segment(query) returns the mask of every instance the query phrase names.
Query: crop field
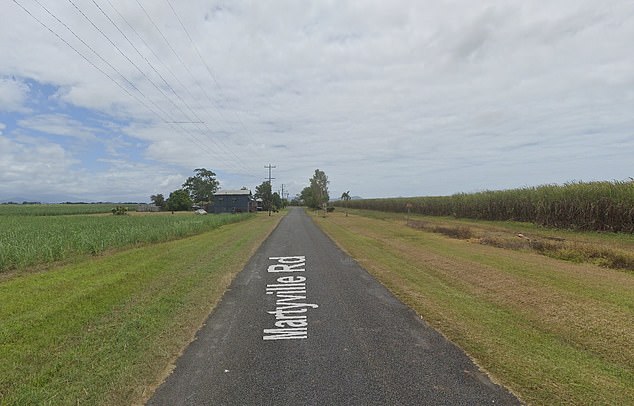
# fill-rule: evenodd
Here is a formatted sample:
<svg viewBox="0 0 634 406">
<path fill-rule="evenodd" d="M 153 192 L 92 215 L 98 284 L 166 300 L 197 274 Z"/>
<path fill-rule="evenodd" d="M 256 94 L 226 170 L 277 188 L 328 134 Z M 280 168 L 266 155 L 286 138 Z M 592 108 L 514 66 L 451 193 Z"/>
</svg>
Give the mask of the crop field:
<svg viewBox="0 0 634 406">
<path fill-rule="evenodd" d="M 97 255 L 109 250 L 135 245 L 171 240 L 207 231 L 229 223 L 240 221 L 248 218 L 250 214 L 197 216 L 191 213 L 181 213 L 173 215 L 161 213 L 154 213 L 145 215 L 126 215 L 122 216 L 104 215 L 58 215 L 54 216 L 36 215 L 0 215 L 0 273 L 11 271 L 19 271 L 33 266 L 62 260 L 81 255 Z"/>
<path fill-rule="evenodd" d="M 627 234 L 603 233 L 548 229 L 530 223 L 477 221 L 414 215 L 406 222 L 405 215 L 386 212 L 351 210 L 348 218 L 338 211 L 326 217 L 314 216 L 315 221 L 330 237 L 399 298 L 417 312 L 426 321 L 463 349 L 496 380 L 512 390 L 527 404 L 616 405 L 632 404 L 634 397 L 634 275 L 630 270 L 611 269 L 591 259 L 575 263 L 530 248 L 530 241 L 552 241 L 569 245 L 561 248 L 567 250 L 578 245 L 582 251 L 634 251 L 634 236 Z"/>
<path fill-rule="evenodd" d="M 104 235 L 104 225 L 118 239 L 122 234 L 112 231 L 125 227 L 138 227 L 141 235 L 153 228 L 159 229 L 159 239 L 170 228 L 180 228 L 186 232 L 196 227 L 217 228 L 192 236 L 113 252 L 95 257 L 89 257 L 39 272 L 15 274 L 0 281 L 0 405 L 120 405 L 141 404 L 165 376 L 167 367 L 191 340 L 234 277 L 277 224 L 281 216 L 196 216 L 189 215 L 66 217 L 51 235 L 56 239 L 65 238 L 57 233 L 61 230 L 79 229 L 92 223 L 97 233 Z M 244 220 L 218 227 L 219 223 Z M 65 220 L 69 229 L 61 228 Z"/>
<path fill-rule="evenodd" d="M 16 215 L 45 216 L 71 215 L 84 214 L 110 213 L 112 209 L 118 206 L 123 206 L 132 211 L 136 210 L 137 204 L 98 203 L 92 204 L 80 203 L 78 204 L 4 204 L 0 205 L 0 216 Z"/>
<path fill-rule="evenodd" d="M 530 222 L 549 227 L 602 231 L 634 233 L 634 181 L 620 182 L 610 182 L 570 183 L 562 186 L 552 185 L 497 191 L 488 191 L 469 194 L 463 193 L 449 196 L 400 198 L 354 200 L 346 202 L 336 202 L 337 206 L 346 206 L 352 208 L 407 213 L 426 215 L 501 221 L 513 221 Z"/>
</svg>

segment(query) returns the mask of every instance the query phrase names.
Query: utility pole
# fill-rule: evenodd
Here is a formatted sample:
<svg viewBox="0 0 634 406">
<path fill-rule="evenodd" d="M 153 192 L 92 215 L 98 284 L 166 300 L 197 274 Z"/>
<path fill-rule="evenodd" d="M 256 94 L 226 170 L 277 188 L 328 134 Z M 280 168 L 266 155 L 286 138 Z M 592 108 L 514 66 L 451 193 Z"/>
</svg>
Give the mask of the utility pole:
<svg viewBox="0 0 634 406">
<path fill-rule="evenodd" d="M 283 200 L 284 198 L 284 184 L 282 184 L 281 187 L 281 194 L 282 206 L 284 206 Z"/>
<path fill-rule="evenodd" d="M 264 168 L 268 168 L 269 172 L 268 178 L 268 182 L 270 187 L 271 193 L 271 198 L 272 196 L 272 179 L 276 179 L 271 176 L 272 174 L 272 169 L 276 168 L 276 166 L 270 164 Z M 270 217 L 271 215 L 271 202 L 269 202 L 269 209 L 268 213 Z"/>
</svg>

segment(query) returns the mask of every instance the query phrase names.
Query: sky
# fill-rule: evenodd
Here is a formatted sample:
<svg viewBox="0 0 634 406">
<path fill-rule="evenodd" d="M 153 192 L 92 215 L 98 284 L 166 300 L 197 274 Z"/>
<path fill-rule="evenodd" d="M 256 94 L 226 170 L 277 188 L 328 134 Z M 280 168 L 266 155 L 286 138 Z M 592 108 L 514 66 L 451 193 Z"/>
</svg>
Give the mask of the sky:
<svg viewBox="0 0 634 406">
<path fill-rule="evenodd" d="M 194 0 L 0 0 L 0 200 L 149 202 L 151 194 L 169 195 L 200 167 L 214 171 L 223 189 L 253 189 L 269 176 L 265 166 L 272 165 L 273 190 L 296 195 L 307 185 L 316 168 L 327 173 L 331 198 L 346 192 L 363 197 L 427 196 L 593 180 L 625 180 L 634 175 L 634 1 L 628 0 L 535 0 L 531 1 L 459 0 L 292 1 Z"/>
</svg>

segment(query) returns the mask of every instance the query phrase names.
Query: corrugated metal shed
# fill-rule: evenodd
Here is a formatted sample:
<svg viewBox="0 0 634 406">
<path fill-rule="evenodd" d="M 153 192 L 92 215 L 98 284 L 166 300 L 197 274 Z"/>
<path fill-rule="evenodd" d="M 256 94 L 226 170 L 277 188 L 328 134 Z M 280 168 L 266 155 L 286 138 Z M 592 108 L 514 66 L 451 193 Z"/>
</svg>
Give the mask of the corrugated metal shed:
<svg viewBox="0 0 634 406">
<path fill-rule="evenodd" d="M 250 190 L 222 190 L 214 193 L 213 212 L 216 213 L 234 213 L 255 211 L 256 207 L 255 201 L 252 196 Z"/>
</svg>

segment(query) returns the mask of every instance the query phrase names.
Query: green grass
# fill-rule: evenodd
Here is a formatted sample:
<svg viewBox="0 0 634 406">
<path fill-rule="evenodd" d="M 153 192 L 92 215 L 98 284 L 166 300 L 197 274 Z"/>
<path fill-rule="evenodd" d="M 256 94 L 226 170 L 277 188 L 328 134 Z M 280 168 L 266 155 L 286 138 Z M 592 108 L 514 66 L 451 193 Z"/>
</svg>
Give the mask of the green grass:
<svg viewBox="0 0 634 406">
<path fill-rule="evenodd" d="M 11 216 L 15 215 L 30 216 L 51 216 L 68 215 L 87 214 L 110 213 L 112 209 L 118 206 L 126 207 L 131 211 L 136 210 L 137 204 L 105 203 L 96 203 L 94 204 L 82 203 L 76 204 L 0 204 L 0 216 Z"/>
<path fill-rule="evenodd" d="M 172 215 L 160 213 L 153 213 L 144 215 L 115 216 L 111 215 L 34 216 L 10 215 L 0 216 L 0 273 L 12 270 L 23 270 L 33 266 L 63 260 L 82 255 L 96 255 L 110 250 L 138 244 L 153 243 L 182 237 L 210 230 L 225 224 L 243 220 L 249 218 L 250 214 L 197 216 L 191 213 Z"/>
<path fill-rule="evenodd" d="M 39 273 L 18 274 L 0 283 L 0 405 L 23 405 L 128 404 L 141 402 L 161 380 L 168 365 L 189 341 L 221 296 L 235 274 L 242 269 L 251 255 L 276 224 L 280 216 L 254 216 L 245 221 L 220 227 L 210 232 L 178 240 L 150 245 L 95 258 Z"/>
<path fill-rule="evenodd" d="M 634 394 L 634 275 L 593 265 L 566 262 L 529 252 L 497 248 L 407 227 L 402 217 L 393 218 L 386 213 L 354 212 L 346 218 L 341 213 L 315 220 L 336 242 L 403 301 L 415 310 L 428 322 L 461 347 L 495 379 L 511 389 L 529 404 L 631 404 Z M 582 233 L 580 239 L 592 238 L 592 234 Z M 485 223 L 481 227 L 488 230 L 493 225 Z M 470 226 L 476 230 L 479 224 L 473 221 Z"/>
</svg>

